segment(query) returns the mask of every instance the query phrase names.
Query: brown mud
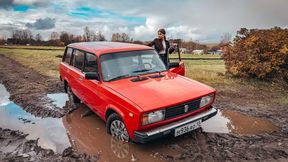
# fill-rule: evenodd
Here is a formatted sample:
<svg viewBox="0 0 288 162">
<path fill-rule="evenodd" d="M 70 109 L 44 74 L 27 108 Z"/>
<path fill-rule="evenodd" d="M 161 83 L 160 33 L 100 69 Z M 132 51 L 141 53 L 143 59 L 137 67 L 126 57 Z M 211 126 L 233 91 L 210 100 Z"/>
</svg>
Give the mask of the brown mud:
<svg viewBox="0 0 288 162">
<path fill-rule="evenodd" d="M 221 111 L 215 122 L 210 123 L 203 123 L 203 128 L 176 138 L 170 136 L 145 144 L 125 143 L 116 140 L 106 133 L 105 124 L 101 119 L 94 114 L 84 117 L 82 116 L 88 109 L 85 105 L 81 104 L 77 105 L 78 109 L 70 114 L 66 114 L 67 106 L 62 108 L 63 104 L 55 103 L 55 98 L 51 97 L 51 93 L 60 93 L 64 91 L 58 78 L 51 78 L 41 75 L 34 71 L 0 54 L 0 80 L 10 94 L 8 101 L 4 102 L 8 97 L 1 97 L 2 104 L 0 113 L 6 112 L 7 104 L 12 101 L 20 109 L 22 109 L 31 116 L 20 115 L 16 118 L 11 114 L 11 122 L 24 127 L 38 124 L 44 127 L 45 123 L 40 120 L 42 117 L 44 122 L 48 118 L 54 119 L 51 125 L 57 126 L 56 120 L 61 131 L 58 136 L 63 136 L 63 143 L 58 144 L 61 149 L 53 149 L 53 147 L 43 145 L 43 136 L 37 135 L 37 132 L 29 131 L 8 125 L 4 126 L 4 117 L 0 119 L 0 161 L 95 161 L 288 161 L 288 105 L 274 104 L 269 102 L 269 93 L 264 90 L 260 94 L 258 89 L 248 89 L 240 87 L 235 91 L 220 91 L 217 96 L 217 100 L 215 104 Z M 58 134 L 52 131 L 42 131 L 46 134 Z M 52 141 L 56 146 L 57 141 Z M 219 126 L 216 130 L 212 128 Z"/>
<path fill-rule="evenodd" d="M 10 94 L 10 99 L 17 104 L 25 109 L 26 111 L 31 113 L 36 116 L 41 117 L 61 117 L 64 115 L 61 109 L 57 108 L 57 106 L 53 105 L 47 96 L 46 97 L 47 93 L 62 92 L 64 91 L 60 82 L 59 78 L 53 78 L 46 76 L 40 74 L 29 68 L 25 67 L 17 62 L 4 56 L 0 54 L 0 80 L 6 87 Z"/>
</svg>

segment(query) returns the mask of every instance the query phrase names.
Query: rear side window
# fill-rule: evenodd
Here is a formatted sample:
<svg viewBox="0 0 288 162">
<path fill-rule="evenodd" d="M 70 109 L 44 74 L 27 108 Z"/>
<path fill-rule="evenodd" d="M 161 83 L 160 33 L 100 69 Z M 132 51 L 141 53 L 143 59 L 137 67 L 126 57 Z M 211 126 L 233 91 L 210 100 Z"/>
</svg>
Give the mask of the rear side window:
<svg viewBox="0 0 288 162">
<path fill-rule="evenodd" d="M 71 48 L 67 48 L 66 52 L 64 56 L 65 56 L 64 61 L 65 62 L 69 64 L 70 64 L 70 61 L 72 54 L 73 49 Z"/>
<path fill-rule="evenodd" d="M 84 72 L 98 72 L 97 61 L 97 57 L 95 55 L 88 53 L 86 53 L 85 59 L 85 63 Z"/>
<path fill-rule="evenodd" d="M 84 52 L 78 50 L 74 50 L 73 53 L 72 66 L 73 66 L 81 70 L 82 70 L 83 65 L 84 61 Z"/>
</svg>

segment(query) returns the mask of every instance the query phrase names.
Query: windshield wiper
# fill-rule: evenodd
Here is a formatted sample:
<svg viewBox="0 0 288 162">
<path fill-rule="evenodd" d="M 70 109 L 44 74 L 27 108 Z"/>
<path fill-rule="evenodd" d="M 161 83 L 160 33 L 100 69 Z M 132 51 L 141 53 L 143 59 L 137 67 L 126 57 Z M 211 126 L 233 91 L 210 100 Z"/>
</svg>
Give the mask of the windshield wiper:
<svg viewBox="0 0 288 162">
<path fill-rule="evenodd" d="M 134 73 L 141 72 L 145 72 L 153 70 L 151 69 L 143 69 L 139 70 L 131 71 Z"/>
<path fill-rule="evenodd" d="M 116 77 L 109 80 L 107 81 L 112 81 L 120 79 L 125 78 L 130 76 L 130 74 L 123 74 L 125 75 L 121 75 Z"/>
</svg>

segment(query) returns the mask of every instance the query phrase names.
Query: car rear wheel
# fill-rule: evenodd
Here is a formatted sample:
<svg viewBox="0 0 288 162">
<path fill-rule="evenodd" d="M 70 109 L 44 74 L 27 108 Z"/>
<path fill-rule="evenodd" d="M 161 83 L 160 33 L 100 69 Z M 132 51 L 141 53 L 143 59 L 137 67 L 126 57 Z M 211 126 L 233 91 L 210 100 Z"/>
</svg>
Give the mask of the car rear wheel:
<svg viewBox="0 0 288 162">
<path fill-rule="evenodd" d="M 67 85 L 67 92 L 69 100 L 73 102 L 74 103 L 80 103 L 80 99 L 73 93 L 69 85 Z"/>
<path fill-rule="evenodd" d="M 130 138 L 127 130 L 125 125 L 123 121 L 119 115 L 115 113 L 114 113 L 109 116 L 106 124 L 107 130 L 107 132 L 111 134 L 114 137 L 120 140 L 127 142 L 129 142 Z"/>
</svg>

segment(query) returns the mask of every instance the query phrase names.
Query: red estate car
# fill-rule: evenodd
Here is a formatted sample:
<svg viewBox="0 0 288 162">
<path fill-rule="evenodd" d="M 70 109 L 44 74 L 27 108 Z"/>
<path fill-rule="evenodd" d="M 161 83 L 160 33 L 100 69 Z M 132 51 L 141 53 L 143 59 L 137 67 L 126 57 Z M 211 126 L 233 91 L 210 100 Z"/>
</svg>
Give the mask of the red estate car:
<svg viewBox="0 0 288 162">
<path fill-rule="evenodd" d="M 124 43 L 106 42 L 86 42 L 84 43 L 74 43 L 67 46 L 62 61 L 59 66 L 60 78 L 64 85 L 65 90 L 74 102 L 80 102 L 80 100 L 106 122 L 107 132 L 120 139 L 126 141 L 130 140 L 142 143 L 170 134 L 178 136 L 200 127 L 202 122 L 212 117 L 217 114 L 217 109 L 211 105 L 215 98 L 215 90 L 208 86 L 183 76 L 185 72 L 185 68 L 183 62 L 170 63 L 170 67 L 166 67 L 154 49 L 147 46 Z"/>
</svg>

